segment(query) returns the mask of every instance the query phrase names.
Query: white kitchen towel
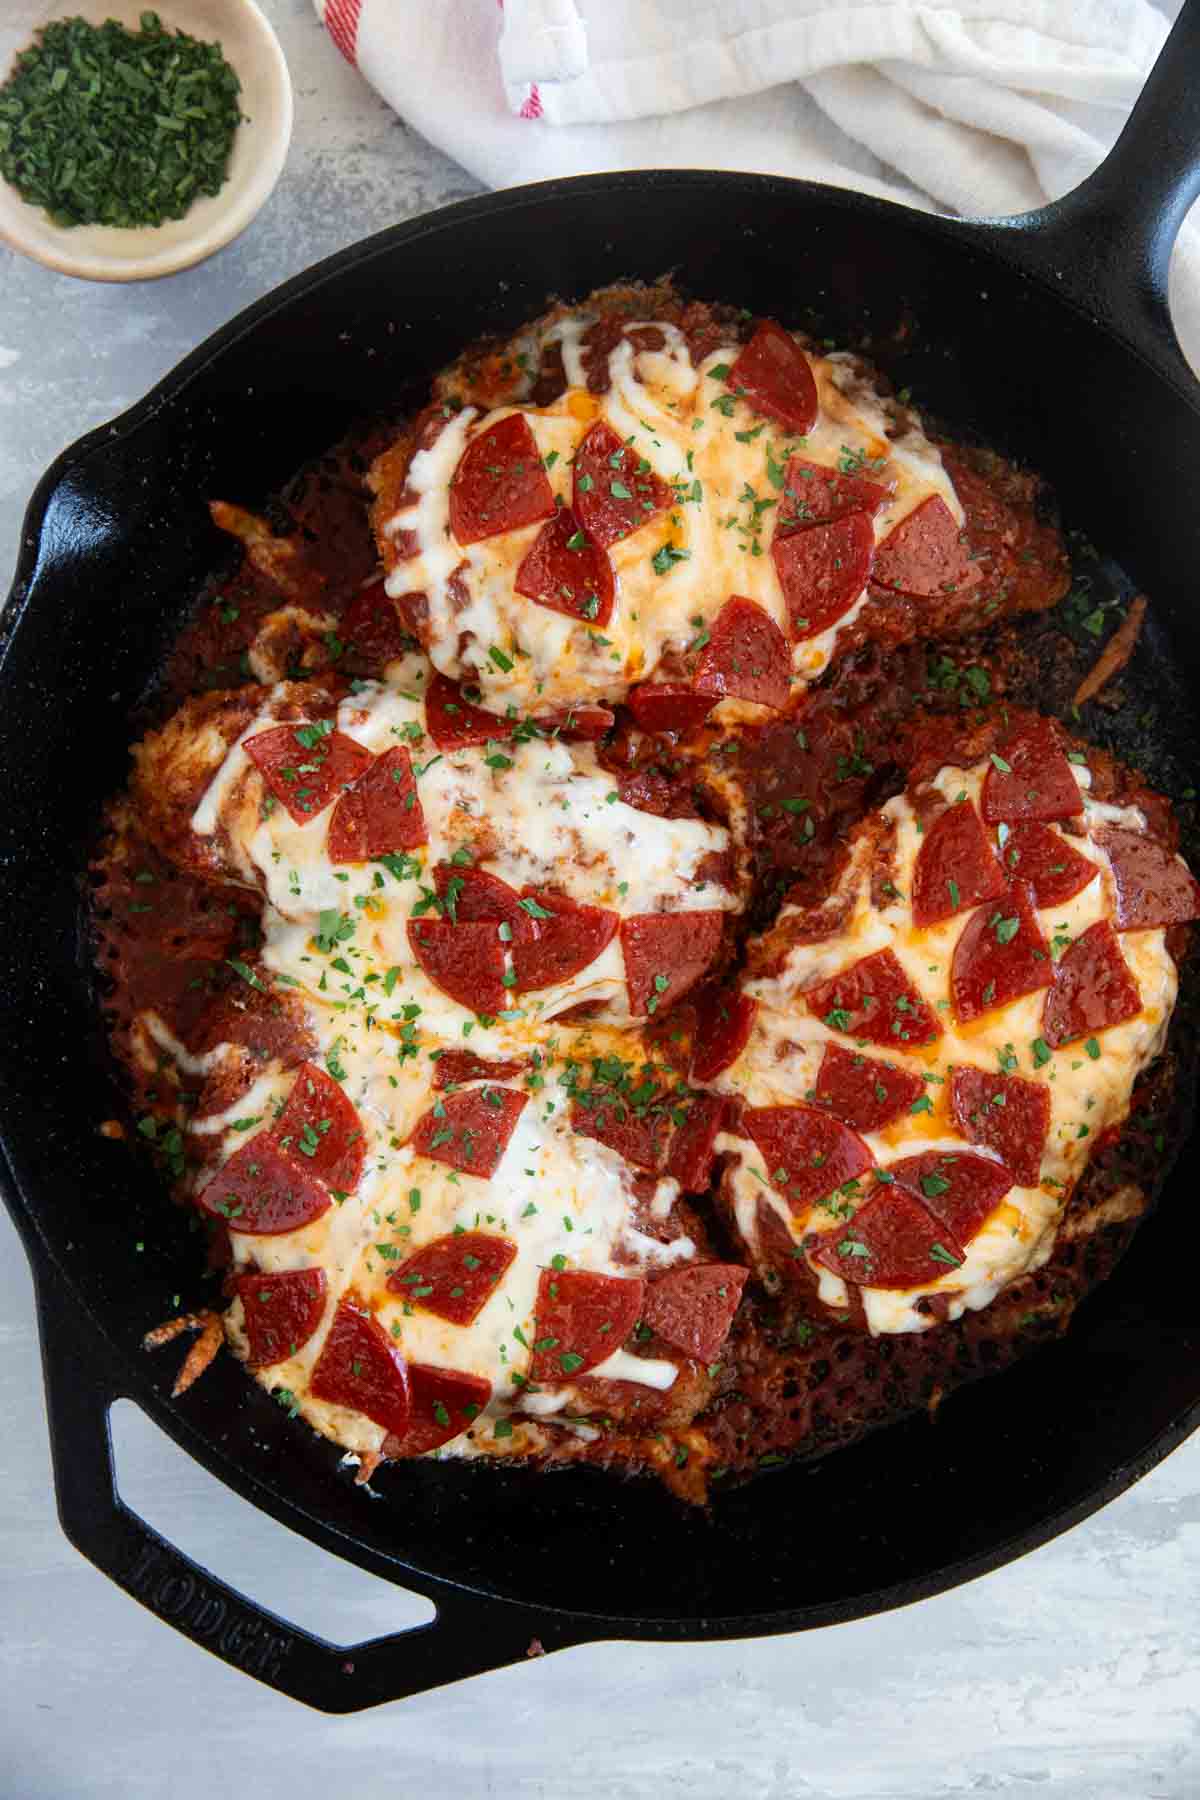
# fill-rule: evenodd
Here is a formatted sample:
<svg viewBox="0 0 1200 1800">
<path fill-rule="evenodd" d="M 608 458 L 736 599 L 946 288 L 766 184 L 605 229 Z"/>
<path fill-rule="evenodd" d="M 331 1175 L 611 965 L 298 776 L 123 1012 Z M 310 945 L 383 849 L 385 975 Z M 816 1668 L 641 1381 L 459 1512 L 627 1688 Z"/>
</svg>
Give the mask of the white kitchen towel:
<svg viewBox="0 0 1200 1800">
<path fill-rule="evenodd" d="M 496 188 L 571 173 L 638 167 L 713 167 L 773 172 L 835 183 L 934 210 L 965 215 L 1003 214 L 1032 208 L 1077 186 L 1112 145 L 1165 38 L 1180 0 L 961 0 L 947 6 L 914 0 L 430 0 L 313 0 L 335 44 L 407 121 L 479 179 Z M 1177 332 L 1194 365 L 1200 370 L 1200 226 L 1190 221 L 1176 253 L 1170 290 Z"/>
</svg>

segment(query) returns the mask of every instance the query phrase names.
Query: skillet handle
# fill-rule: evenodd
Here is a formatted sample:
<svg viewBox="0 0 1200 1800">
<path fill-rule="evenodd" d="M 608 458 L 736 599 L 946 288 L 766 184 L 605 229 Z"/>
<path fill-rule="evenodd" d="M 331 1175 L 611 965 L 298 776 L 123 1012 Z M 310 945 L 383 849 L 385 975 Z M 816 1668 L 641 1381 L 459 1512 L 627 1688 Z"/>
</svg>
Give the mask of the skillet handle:
<svg viewBox="0 0 1200 1800">
<path fill-rule="evenodd" d="M 1167 293 L 1171 253 L 1186 213 L 1200 194 L 1200 0 L 1187 0 L 1124 128 L 1106 159 L 1083 183 L 1056 202 L 1024 214 L 987 222 L 1010 240 L 1019 233 L 1023 264 L 1072 296 L 1087 311 L 1153 351 L 1169 350 L 1177 370 L 1188 371 L 1171 327 Z"/>
<path fill-rule="evenodd" d="M 286 1622 L 214 1576 L 157 1533 L 123 1502 L 116 1488 L 108 1410 L 125 1389 L 96 1334 L 41 1280 L 37 1281 L 38 1311 L 58 1512 L 66 1536 L 90 1562 L 169 1625 L 234 1667 L 293 1699 L 330 1713 L 351 1713 L 523 1660 L 530 1652 L 534 1632 L 547 1652 L 587 1636 L 525 1610 L 452 1592 L 437 1595 L 437 1616 L 430 1623 L 351 1646 L 334 1645 Z"/>
</svg>

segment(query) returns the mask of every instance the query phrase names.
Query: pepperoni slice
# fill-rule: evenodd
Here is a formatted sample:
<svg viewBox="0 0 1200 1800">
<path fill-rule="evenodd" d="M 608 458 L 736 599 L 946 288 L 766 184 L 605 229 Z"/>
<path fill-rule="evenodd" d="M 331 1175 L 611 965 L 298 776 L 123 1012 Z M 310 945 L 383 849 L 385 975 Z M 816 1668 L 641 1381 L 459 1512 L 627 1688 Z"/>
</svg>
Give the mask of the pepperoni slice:
<svg viewBox="0 0 1200 1800">
<path fill-rule="evenodd" d="M 708 1263 L 674 1269 L 646 1284 L 641 1317 L 665 1342 L 704 1363 L 712 1363 L 724 1345 L 748 1275 L 746 1268 L 731 1264 Z"/>
<path fill-rule="evenodd" d="M 890 489 L 858 474 L 848 474 L 793 456 L 787 465 L 778 516 L 777 533 L 785 533 L 802 526 L 828 522 L 858 511 L 872 515 L 890 499 Z"/>
<path fill-rule="evenodd" d="M 556 709 L 535 715 L 532 722 L 543 735 L 571 742 L 590 742 L 600 740 L 612 729 L 615 722 L 615 714 L 605 706 L 579 705 Z"/>
<path fill-rule="evenodd" d="M 955 947 L 951 969 L 951 995 L 955 1017 L 964 1024 L 1025 994 L 1051 986 L 1055 968 L 1034 911 L 1032 892 L 1026 884 L 1017 882 L 1002 900 L 983 905 L 968 921 Z"/>
<path fill-rule="evenodd" d="M 230 1232 L 258 1235 L 277 1235 L 295 1230 L 321 1216 L 333 1204 L 329 1188 L 317 1175 L 279 1149 L 264 1133 L 240 1148 L 216 1173 L 196 1199 L 200 1210 L 225 1224 Z"/>
<path fill-rule="evenodd" d="M 864 1133 L 876 1131 L 908 1112 L 925 1092 L 925 1083 L 917 1076 L 895 1065 L 848 1051 L 834 1044 L 825 1047 L 814 1092 L 816 1102 L 855 1131 Z"/>
<path fill-rule="evenodd" d="M 672 1136 L 666 1167 L 666 1174 L 676 1180 L 684 1193 L 697 1194 L 705 1192 L 709 1186 L 715 1153 L 715 1141 L 725 1124 L 726 1102 L 722 1097 L 700 1096 L 691 1102 L 683 1123 L 677 1126 Z"/>
<path fill-rule="evenodd" d="M 452 535 L 464 546 L 550 518 L 555 510 L 555 499 L 532 432 L 524 416 L 516 412 L 502 419 L 471 440 L 459 462 L 449 489 L 449 522 Z"/>
<path fill-rule="evenodd" d="M 858 961 L 829 980 L 805 991 L 804 998 L 810 1012 L 821 1018 L 832 1029 L 852 1038 L 897 1047 L 927 1044 L 941 1035 L 940 1023 L 912 984 L 892 950 L 884 949 Z"/>
<path fill-rule="evenodd" d="M 304 824 L 324 810 L 341 792 L 355 782 L 372 761 L 371 752 L 334 728 L 329 720 L 281 725 L 244 741 L 243 749 L 262 775 L 264 783 L 297 824 Z"/>
<path fill-rule="evenodd" d="M 465 1326 L 474 1322 L 516 1257 L 516 1246 L 507 1239 L 490 1232 L 466 1231 L 448 1234 L 428 1242 L 387 1278 L 389 1291 L 455 1325 Z"/>
<path fill-rule="evenodd" d="M 705 974 L 721 948 L 724 934 L 724 914 L 715 910 L 637 915 L 620 922 L 620 938 L 625 966 L 630 1013 L 635 1017 L 646 1017 L 674 1006 Z"/>
<path fill-rule="evenodd" d="M 951 1077 L 951 1108 L 959 1130 L 967 1140 L 995 1150 L 1020 1186 L 1037 1186 L 1052 1113 L 1048 1086 L 1015 1076 L 988 1073 L 975 1067 L 955 1067 Z"/>
<path fill-rule="evenodd" d="M 331 819 L 327 848 L 330 861 L 335 864 L 356 863 L 418 847 L 428 842 L 428 833 L 407 749 L 397 745 L 379 756 L 351 790 L 341 795 Z"/>
<path fill-rule="evenodd" d="M 373 1318 L 344 1301 L 339 1306 L 308 1385 L 312 1398 L 356 1410 L 398 1437 L 404 1436 L 409 1416 L 409 1384 L 406 1364 L 386 1330 Z"/>
<path fill-rule="evenodd" d="M 1116 933 L 1106 919 L 1092 925 L 1073 941 L 1055 967 L 1053 987 L 1047 997 L 1043 1015 L 1043 1038 L 1052 1049 L 1134 1018 L 1141 1008 L 1140 990 L 1121 953 Z"/>
<path fill-rule="evenodd" d="M 561 895 L 543 890 L 525 889 L 519 902 L 526 928 L 522 934 L 514 933 L 512 952 L 517 988 L 523 992 L 548 988 L 568 980 L 595 961 L 614 938 L 620 922 L 617 914 L 606 909 L 578 904 Z"/>
<path fill-rule="evenodd" d="M 867 1172 L 874 1164 L 869 1148 L 857 1133 L 819 1108 L 799 1104 L 745 1110 L 742 1126 L 763 1155 L 769 1183 L 786 1196 L 793 1212 L 801 1215 L 826 1196 Z"/>
<path fill-rule="evenodd" d="M 1000 828 L 1002 861 L 1009 874 L 1031 885 L 1038 908 L 1059 906 L 1072 898 L 1098 876 L 1098 865 L 1073 849 L 1066 839 L 1047 824 L 1029 820 Z"/>
<path fill-rule="evenodd" d="M 942 497 L 932 494 L 901 521 L 877 547 L 872 578 L 877 584 L 916 598 L 937 597 L 971 589 L 981 580 L 978 565 L 972 562 L 962 541 L 959 526 Z"/>
<path fill-rule="evenodd" d="M 1166 927 L 1200 918 L 1200 887 L 1182 860 L 1152 838 L 1138 832 L 1114 827 L 1095 832 L 1095 839 L 1110 859 L 1116 894 L 1116 924 L 1118 931 Z"/>
<path fill-rule="evenodd" d="M 904 1189 L 921 1201 L 926 1210 L 957 1244 L 967 1244 L 1012 1186 L 1013 1176 L 1006 1167 L 990 1159 L 968 1153 L 926 1151 L 891 1164 L 887 1170 L 897 1187 Z"/>
<path fill-rule="evenodd" d="M 671 1122 L 661 1092 L 653 1092 L 637 1105 L 622 1094 L 597 1084 L 572 1103 L 571 1124 L 577 1134 L 608 1145 L 634 1167 L 653 1173 L 663 1168 Z"/>
<path fill-rule="evenodd" d="M 478 1375 L 421 1364 L 409 1363 L 408 1370 L 410 1393 L 409 1425 L 404 1436 L 390 1452 L 395 1455 L 410 1456 L 423 1455 L 446 1444 L 468 1429 L 490 1401 L 492 1393 L 491 1383 Z"/>
<path fill-rule="evenodd" d="M 519 566 L 514 582 L 515 592 L 550 609 L 597 626 L 604 626 L 611 618 L 614 594 L 613 570 L 605 552 L 592 541 L 570 508 L 563 507 L 545 524 Z"/>
<path fill-rule="evenodd" d="M 463 696 L 459 685 L 439 672 L 434 672 L 425 695 L 425 709 L 427 729 L 437 749 L 444 752 L 486 744 L 490 740 L 502 740 L 511 736 L 514 726 L 512 721 L 470 703 Z"/>
<path fill-rule="evenodd" d="M 347 608 L 340 621 L 339 634 L 361 665 L 382 671 L 388 662 L 398 659 L 415 647 L 415 639 L 411 632 L 410 623 L 395 599 L 388 595 L 384 581 L 380 578 L 362 588 Z"/>
<path fill-rule="evenodd" d="M 980 816 L 968 799 L 947 807 L 924 833 L 913 876 L 911 900 L 913 923 L 924 928 L 989 900 L 1004 896 L 1009 882 L 994 852 Z"/>
<path fill-rule="evenodd" d="M 805 435 L 816 421 L 819 403 L 816 382 L 807 358 L 790 334 L 774 321 L 765 319 L 757 325 L 754 333 L 733 364 L 727 378 L 728 386 L 744 398 L 755 411 L 779 422 L 796 434 Z"/>
<path fill-rule="evenodd" d="M 1078 816 L 1082 807 L 1080 789 L 1050 721 L 1039 719 L 1025 723 L 1004 739 L 992 755 L 981 795 L 983 816 L 989 822 L 1027 820 L 1050 821 Z"/>
<path fill-rule="evenodd" d="M 855 1214 L 849 1224 L 823 1235 L 811 1258 L 851 1284 L 894 1289 L 906 1289 L 936 1282 L 965 1259 L 961 1249 L 914 1196 L 898 1186 L 879 1188 Z"/>
<path fill-rule="evenodd" d="M 577 449 L 574 464 L 573 509 L 582 527 L 602 550 L 633 532 L 672 504 L 672 488 L 651 470 L 647 460 L 623 443 L 609 424 L 600 419 L 590 428 Z"/>
<path fill-rule="evenodd" d="M 509 991 L 502 982 L 505 971 L 504 947 L 494 922 L 453 923 L 448 919 L 409 919 L 406 932 L 414 956 L 426 974 L 443 993 L 475 1013 L 489 1015 L 504 1011 L 509 1002 Z"/>
<path fill-rule="evenodd" d="M 859 512 L 782 536 L 775 533 L 771 553 L 787 607 L 792 638 L 799 641 L 819 635 L 839 620 L 861 595 L 871 573 L 875 550 L 874 532 L 869 515 Z"/>
<path fill-rule="evenodd" d="M 728 696 L 778 709 L 784 707 L 790 694 L 791 656 L 786 639 L 770 615 L 753 601 L 735 594 L 725 603 L 712 625 L 709 640 L 700 655 L 695 678 L 696 693 L 720 698 Z"/>
<path fill-rule="evenodd" d="M 464 1173 L 490 1179 L 498 1166 L 529 1095 L 501 1087 L 487 1087 L 450 1094 L 419 1120 L 408 1141 L 420 1153 Z"/>
<path fill-rule="evenodd" d="M 307 1062 L 300 1066 L 284 1109 L 271 1134 L 278 1146 L 301 1167 L 307 1167 L 343 1195 L 355 1189 L 361 1177 L 365 1156 L 364 1135 L 358 1113 L 339 1084 L 313 1062 Z"/>
<path fill-rule="evenodd" d="M 715 984 L 705 987 L 697 997 L 697 1019 L 689 1078 L 696 1083 L 710 1082 L 736 1061 L 748 1042 L 757 1010 L 756 1002 L 733 988 Z"/>
<path fill-rule="evenodd" d="M 502 1080 L 523 1074 L 529 1065 L 525 1059 L 506 1060 L 482 1058 L 469 1051 L 453 1049 L 441 1051 L 435 1059 L 432 1085 L 437 1092 L 478 1080 Z"/>
<path fill-rule="evenodd" d="M 543 1270 L 540 1278 L 530 1370 L 532 1381 L 554 1384 L 583 1375 L 602 1362 L 623 1345 L 640 1317 L 645 1283 L 639 1278 L 614 1277 L 587 1272 Z"/>
<path fill-rule="evenodd" d="M 486 922 L 495 925 L 505 923 L 511 928 L 514 940 L 533 935 L 533 926 L 528 911 L 520 906 L 520 898 L 515 889 L 494 874 L 469 864 L 463 865 L 441 862 L 433 870 L 434 885 L 446 915 L 456 924 Z"/>
<path fill-rule="evenodd" d="M 684 682 L 656 682 L 637 685 L 628 694 L 627 703 L 638 726 L 648 732 L 685 732 L 701 725 L 716 702 L 713 693 L 698 692 Z"/>
<path fill-rule="evenodd" d="M 615 779 L 620 800 L 625 804 L 659 817 L 668 818 L 697 816 L 694 804 L 682 782 L 670 780 L 660 772 L 650 769 L 639 769 L 632 772 L 622 772 Z"/>
<path fill-rule="evenodd" d="M 267 1368 L 297 1353 L 312 1336 L 324 1312 L 328 1282 L 321 1268 L 306 1268 L 271 1274 L 255 1271 L 235 1277 L 232 1288 L 242 1302 L 244 1325 L 248 1346 L 247 1363 L 252 1368 Z"/>
</svg>

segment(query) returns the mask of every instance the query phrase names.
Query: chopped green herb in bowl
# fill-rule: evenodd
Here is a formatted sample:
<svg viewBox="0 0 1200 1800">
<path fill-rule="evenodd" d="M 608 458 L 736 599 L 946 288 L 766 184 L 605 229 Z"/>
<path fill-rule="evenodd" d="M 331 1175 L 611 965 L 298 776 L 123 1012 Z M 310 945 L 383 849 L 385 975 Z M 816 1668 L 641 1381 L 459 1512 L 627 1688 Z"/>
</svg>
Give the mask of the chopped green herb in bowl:
<svg viewBox="0 0 1200 1800">
<path fill-rule="evenodd" d="M 0 238 L 19 251 L 63 273 L 106 281 L 154 278 L 187 267 L 229 242 L 250 222 L 272 191 L 284 164 L 292 126 L 292 88 L 280 45 L 255 0 L 163 0 L 162 11 L 145 9 L 134 0 L 68 0 L 48 8 L 35 34 L 7 34 L 8 62 L 0 58 Z"/>
<path fill-rule="evenodd" d="M 32 46 L 18 55 L 12 75 L 0 90 L 0 174 L 27 202 L 44 208 L 56 225 L 156 226 L 183 216 L 199 196 L 217 194 L 226 181 L 235 136 L 241 119 L 239 78 L 219 46 L 164 26 L 156 12 L 144 11 L 135 32 L 111 19 L 97 26 L 78 16 L 46 24 Z"/>
</svg>

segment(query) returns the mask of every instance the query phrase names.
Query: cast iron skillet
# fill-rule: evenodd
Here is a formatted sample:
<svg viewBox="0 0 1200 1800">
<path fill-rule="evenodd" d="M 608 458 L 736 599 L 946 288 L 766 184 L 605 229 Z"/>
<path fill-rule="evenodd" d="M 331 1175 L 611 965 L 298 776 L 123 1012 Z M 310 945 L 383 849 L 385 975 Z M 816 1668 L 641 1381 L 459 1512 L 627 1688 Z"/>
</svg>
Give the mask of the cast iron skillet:
<svg viewBox="0 0 1200 1800">
<path fill-rule="evenodd" d="M 647 172 L 555 182 L 469 201 L 368 239 L 288 284 L 224 328 L 130 413 L 71 448 L 44 477 L 31 504 L 0 652 L 0 990 L 8 1000 L 0 1058 L 3 1185 L 36 1275 L 59 1513 L 70 1540 L 119 1584 L 193 1639 L 286 1693 L 329 1711 L 351 1711 L 520 1659 L 535 1636 L 547 1650 L 601 1638 L 702 1638 L 782 1632 L 852 1619 L 945 1590 L 1045 1541 L 1124 1490 L 1200 1423 L 1200 1344 L 1192 1281 L 1200 1240 L 1191 1184 L 1177 1176 L 1131 1252 L 1062 1345 L 949 1403 L 936 1430 L 912 1420 L 812 1468 L 788 1470 L 721 1497 L 710 1516 L 686 1516 L 651 1484 L 625 1486 L 585 1470 L 549 1476 L 410 1464 L 385 1471 L 373 1502 L 335 1473 L 336 1455 L 286 1416 L 225 1357 L 180 1404 L 167 1398 L 172 1371 L 138 1351 L 140 1332 L 170 1312 L 172 1294 L 198 1299 L 198 1246 L 148 1170 L 96 1131 L 121 1104 L 96 1023 L 77 884 L 103 799 L 124 781 L 127 723 L 220 547 L 206 516 L 206 496 L 261 500 L 359 416 L 414 390 L 466 342 L 534 316 L 551 293 L 576 297 L 609 280 L 676 270 L 684 286 L 852 340 L 915 324 L 881 359 L 943 418 L 1021 456 L 1054 482 L 1066 517 L 1114 554 L 1155 600 L 1148 655 L 1167 726 L 1159 749 L 1177 769 L 1197 769 L 1200 396 L 1171 332 L 1164 291 L 1172 239 L 1200 184 L 1200 0 L 1191 0 L 1113 155 L 1081 189 L 1033 216 L 959 224 L 818 185 L 740 174 Z M 117 1396 L 130 1396 L 174 1439 L 235 1490 L 312 1540 L 435 1601 L 434 1623 L 348 1649 L 328 1644 L 271 1616 L 165 1543 L 115 1492 L 107 1410 Z"/>
</svg>

